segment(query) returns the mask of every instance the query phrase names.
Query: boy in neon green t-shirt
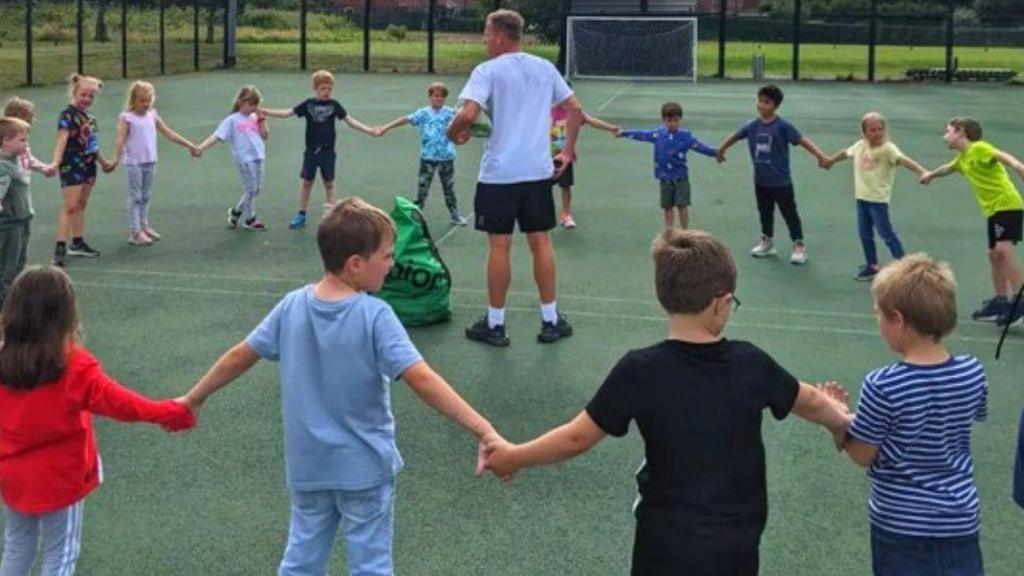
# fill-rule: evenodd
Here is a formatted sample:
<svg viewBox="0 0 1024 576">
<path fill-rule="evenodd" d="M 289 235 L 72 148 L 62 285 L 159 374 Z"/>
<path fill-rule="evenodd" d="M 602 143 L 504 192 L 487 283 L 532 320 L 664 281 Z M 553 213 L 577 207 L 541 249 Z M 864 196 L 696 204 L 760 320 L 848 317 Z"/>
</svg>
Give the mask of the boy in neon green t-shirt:
<svg viewBox="0 0 1024 576">
<path fill-rule="evenodd" d="M 1022 285 L 1022 275 L 1015 259 L 1013 246 L 1021 241 L 1024 218 L 1024 201 L 1008 175 L 1006 167 L 1013 168 L 1024 180 L 1024 162 L 982 140 L 982 128 L 976 119 L 965 117 L 952 119 L 947 125 L 944 138 L 949 148 L 959 152 L 953 161 L 923 175 L 920 180 L 922 184 L 928 184 L 933 178 L 945 176 L 953 172 L 960 172 L 972 186 L 983 215 L 988 219 L 989 258 L 992 271 L 994 297 L 983 302 L 982 307 L 971 314 L 976 321 L 995 321 L 998 326 L 1020 323 L 1024 314 L 1019 310 L 1011 314 L 1009 298 Z"/>
</svg>

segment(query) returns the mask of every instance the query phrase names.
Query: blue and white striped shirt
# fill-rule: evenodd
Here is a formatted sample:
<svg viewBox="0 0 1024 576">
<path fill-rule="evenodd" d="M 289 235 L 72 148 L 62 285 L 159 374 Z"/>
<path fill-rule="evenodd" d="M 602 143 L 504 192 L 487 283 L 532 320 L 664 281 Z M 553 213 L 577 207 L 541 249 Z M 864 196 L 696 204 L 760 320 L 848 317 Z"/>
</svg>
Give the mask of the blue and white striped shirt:
<svg viewBox="0 0 1024 576">
<path fill-rule="evenodd" d="M 863 385 L 856 416 L 849 433 L 855 439 L 880 447 L 868 473 L 871 483 L 869 502 L 869 519 L 874 526 L 899 534 L 924 537 L 948 537 L 974 534 L 979 530 L 980 506 L 973 478 L 973 461 L 970 450 L 971 424 L 987 417 L 987 383 L 983 366 L 973 355 L 954 356 L 943 364 L 924 366 L 900 362 L 877 369 L 867 375 Z"/>
</svg>

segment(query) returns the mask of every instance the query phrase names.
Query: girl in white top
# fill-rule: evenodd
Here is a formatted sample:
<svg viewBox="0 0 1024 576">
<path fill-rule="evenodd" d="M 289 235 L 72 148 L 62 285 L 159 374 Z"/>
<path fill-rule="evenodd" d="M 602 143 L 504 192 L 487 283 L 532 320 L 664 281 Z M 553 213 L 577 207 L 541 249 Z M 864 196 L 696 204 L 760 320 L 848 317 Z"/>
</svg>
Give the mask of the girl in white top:
<svg viewBox="0 0 1024 576">
<path fill-rule="evenodd" d="M 128 242 L 133 245 L 146 246 L 160 239 L 160 235 L 150 226 L 149 207 L 157 158 L 157 132 L 171 141 L 195 151 L 196 145 L 179 135 L 164 123 L 153 106 L 156 97 L 153 85 L 144 81 L 136 81 L 130 87 L 126 101 L 125 110 L 119 117 L 114 158 L 114 166 L 123 159 L 126 171 L 126 202 L 130 232 Z"/>
</svg>

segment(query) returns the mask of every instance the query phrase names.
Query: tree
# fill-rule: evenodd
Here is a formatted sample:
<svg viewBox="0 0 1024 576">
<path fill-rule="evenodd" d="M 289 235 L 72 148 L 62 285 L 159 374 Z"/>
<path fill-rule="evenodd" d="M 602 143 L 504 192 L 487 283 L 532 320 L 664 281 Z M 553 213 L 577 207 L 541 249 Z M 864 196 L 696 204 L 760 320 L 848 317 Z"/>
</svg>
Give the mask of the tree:
<svg viewBox="0 0 1024 576">
<path fill-rule="evenodd" d="M 94 41 L 104 43 L 109 42 L 110 38 L 107 26 L 105 21 L 109 0 L 99 0 L 96 17 L 94 37 Z"/>
<path fill-rule="evenodd" d="M 1024 11 L 1022 11 L 1020 4 L 1020 0 L 975 0 L 974 5 L 975 11 L 981 20 L 985 21 L 1004 20 L 1011 19 L 1019 22 L 1024 21 Z"/>
</svg>

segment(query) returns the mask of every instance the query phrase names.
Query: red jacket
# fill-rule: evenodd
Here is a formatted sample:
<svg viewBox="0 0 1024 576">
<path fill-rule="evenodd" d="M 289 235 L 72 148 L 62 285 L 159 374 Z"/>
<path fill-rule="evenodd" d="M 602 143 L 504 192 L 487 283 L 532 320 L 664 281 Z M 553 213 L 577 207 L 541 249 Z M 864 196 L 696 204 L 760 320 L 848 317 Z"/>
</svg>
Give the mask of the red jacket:
<svg viewBox="0 0 1024 576">
<path fill-rule="evenodd" d="M 125 422 L 144 421 L 161 424 L 167 430 L 182 430 L 195 426 L 195 418 L 188 407 L 170 400 L 153 401 L 122 386 L 104 372 L 98 361 L 85 348 L 75 347 L 70 350 L 67 367 L 58 379 L 29 390 L 16 390 L 0 384 L 0 494 L 9 507 L 23 514 L 40 515 L 61 509 L 82 499 L 97 487 L 100 481 L 99 459 L 92 423 L 91 412 Z"/>
</svg>

